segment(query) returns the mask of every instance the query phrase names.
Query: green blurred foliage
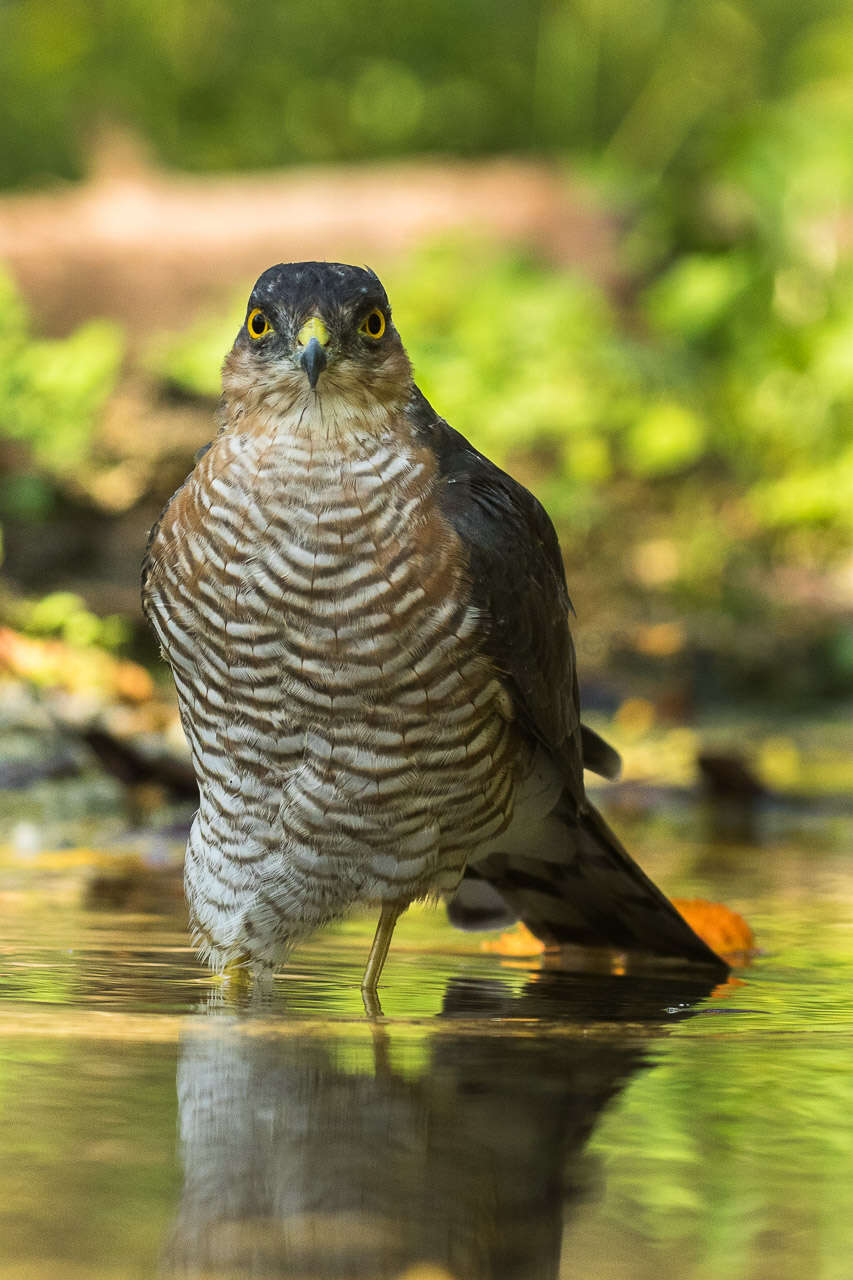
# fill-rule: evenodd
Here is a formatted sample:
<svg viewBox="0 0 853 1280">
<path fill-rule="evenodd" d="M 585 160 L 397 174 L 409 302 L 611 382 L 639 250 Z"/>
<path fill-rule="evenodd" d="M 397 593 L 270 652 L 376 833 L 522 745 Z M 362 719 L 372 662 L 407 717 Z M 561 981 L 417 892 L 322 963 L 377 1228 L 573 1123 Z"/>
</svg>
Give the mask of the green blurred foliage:
<svg viewBox="0 0 853 1280">
<path fill-rule="evenodd" d="M 33 336 L 25 306 L 9 277 L 0 269 L 0 461 L 0 518 L 38 522 L 50 517 L 57 493 L 67 488 L 88 461 L 99 416 L 118 379 L 124 355 L 124 338 L 117 326 L 105 320 L 92 320 L 63 339 L 40 339 Z M 109 632 L 99 634 L 95 643 L 109 643 Z M 0 528 L 0 563 L 2 559 L 3 542 Z"/>
<path fill-rule="evenodd" d="M 33 602 L 19 604 L 17 620 L 23 631 L 36 636 L 61 638 L 65 643 L 75 647 L 96 646 L 116 651 L 127 640 L 129 630 L 127 621 L 117 614 L 101 617 L 89 610 L 81 597 L 73 592 L 57 591 L 48 594 Z"/>
<path fill-rule="evenodd" d="M 35 339 L 31 334 L 24 305 L 8 277 L 0 272 L 0 436 L 27 446 L 37 469 L 59 475 L 82 462 L 86 457 L 97 418 L 116 382 L 124 354 L 124 341 L 118 327 L 104 320 L 93 320 L 62 340 Z M 16 484 L 24 483 L 16 496 L 17 509 L 24 512 L 40 505 L 44 493 L 34 476 L 17 477 Z"/>
<path fill-rule="evenodd" d="M 848 0 L 814 0 L 802 7 L 785 0 L 645 0 L 627 16 L 623 0 L 414 0 L 402 9 L 391 0 L 373 0 L 369 10 L 338 0 L 296 6 L 276 1 L 178 0 L 22 0 L 0 7 L 0 105 L 6 125 L 0 138 L 0 186 L 30 182 L 46 175 L 79 176 L 92 130 L 105 120 L 118 120 L 146 136 L 164 161 L 182 168 L 217 169 L 270 166 L 305 160 L 351 160 L 424 151 L 532 151 L 598 156 L 652 185 L 669 172 L 696 175 L 742 157 L 763 129 L 762 114 L 793 98 L 804 108 L 824 114 L 850 110 L 851 13 Z M 780 157 L 764 152 L 755 157 L 769 173 Z"/>
</svg>

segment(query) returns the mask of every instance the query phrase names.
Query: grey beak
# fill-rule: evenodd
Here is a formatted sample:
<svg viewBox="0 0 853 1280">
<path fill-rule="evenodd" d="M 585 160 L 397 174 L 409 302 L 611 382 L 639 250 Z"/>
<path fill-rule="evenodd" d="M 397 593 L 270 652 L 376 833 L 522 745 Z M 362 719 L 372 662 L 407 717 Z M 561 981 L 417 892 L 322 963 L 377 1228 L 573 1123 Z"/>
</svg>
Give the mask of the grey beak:
<svg viewBox="0 0 853 1280">
<path fill-rule="evenodd" d="M 310 387 L 315 390 L 320 375 L 327 366 L 327 357 L 325 348 L 316 337 L 312 337 L 304 348 L 300 363 L 307 375 Z"/>
</svg>

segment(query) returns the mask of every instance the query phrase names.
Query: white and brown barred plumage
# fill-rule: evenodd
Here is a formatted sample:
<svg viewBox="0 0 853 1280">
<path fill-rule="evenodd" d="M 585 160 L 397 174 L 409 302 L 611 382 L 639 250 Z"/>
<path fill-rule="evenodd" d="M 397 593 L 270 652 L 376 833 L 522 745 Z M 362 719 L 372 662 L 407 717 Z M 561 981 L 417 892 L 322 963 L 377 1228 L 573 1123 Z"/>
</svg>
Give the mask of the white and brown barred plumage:
<svg viewBox="0 0 853 1280">
<path fill-rule="evenodd" d="M 187 847 L 186 886 L 193 925 L 212 964 L 275 968 L 298 937 L 359 903 L 397 909 L 429 895 L 454 893 L 450 916 L 463 924 L 517 915 L 548 942 L 602 945 L 719 963 L 624 851 L 583 795 L 583 761 L 608 773 L 615 756 L 580 724 L 568 600 L 556 534 L 541 505 L 437 416 L 417 389 L 381 284 L 372 272 L 339 264 L 305 263 L 274 266 L 259 278 L 223 374 L 222 429 L 152 531 L 143 571 L 143 603 L 172 668 L 201 798 Z"/>
</svg>

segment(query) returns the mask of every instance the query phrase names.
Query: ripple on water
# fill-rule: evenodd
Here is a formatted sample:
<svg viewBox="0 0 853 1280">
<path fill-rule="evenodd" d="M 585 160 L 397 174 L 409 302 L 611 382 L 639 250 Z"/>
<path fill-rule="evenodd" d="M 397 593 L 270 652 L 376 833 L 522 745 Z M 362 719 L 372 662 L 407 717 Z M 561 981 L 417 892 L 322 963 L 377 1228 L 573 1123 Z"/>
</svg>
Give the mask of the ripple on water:
<svg viewBox="0 0 853 1280">
<path fill-rule="evenodd" d="M 507 1280 L 587 1274 L 605 1280 L 748 1276 L 753 1280 L 844 1276 L 853 1248 L 853 1109 L 850 892 L 834 867 L 811 867 L 807 892 L 791 893 L 788 864 L 778 868 L 780 891 L 737 902 L 756 928 L 764 953 L 753 968 L 710 992 L 702 981 L 582 976 L 501 960 L 416 912 L 399 932 L 382 991 L 384 1019 L 365 1020 L 357 986 L 374 922 L 361 920 L 325 933 L 299 949 L 265 1001 L 234 996 L 196 964 L 179 917 L 82 911 L 73 896 L 8 895 L 0 899 L 0 1133 L 0 1278 L 96 1280 L 129 1275 L 399 1277 L 418 1263 L 435 1267 L 434 1276 Z"/>
</svg>

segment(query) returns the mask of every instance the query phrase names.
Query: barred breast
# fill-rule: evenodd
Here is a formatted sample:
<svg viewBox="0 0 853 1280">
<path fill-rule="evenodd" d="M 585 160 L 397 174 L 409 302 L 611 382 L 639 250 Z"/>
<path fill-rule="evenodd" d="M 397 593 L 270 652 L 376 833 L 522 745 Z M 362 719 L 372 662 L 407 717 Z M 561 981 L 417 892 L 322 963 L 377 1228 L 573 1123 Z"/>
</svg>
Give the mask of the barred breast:
<svg viewBox="0 0 853 1280">
<path fill-rule="evenodd" d="M 359 903 L 403 902 L 455 887 L 471 849 L 508 825 L 520 753 L 507 695 L 481 650 L 480 619 L 472 606 L 460 541 L 438 511 L 436 462 L 431 453 L 400 432 L 361 434 L 326 422 L 229 432 L 218 437 L 167 509 L 152 540 L 145 577 L 146 607 L 173 672 L 200 790 L 200 803 L 187 848 L 186 885 L 194 925 L 211 962 L 220 966 L 237 956 L 275 966 L 297 936 Z"/>
</svg>

